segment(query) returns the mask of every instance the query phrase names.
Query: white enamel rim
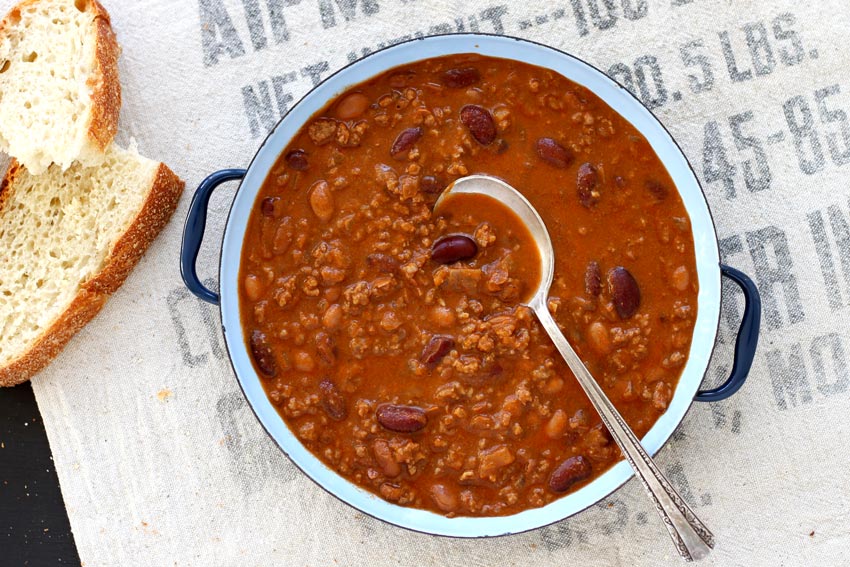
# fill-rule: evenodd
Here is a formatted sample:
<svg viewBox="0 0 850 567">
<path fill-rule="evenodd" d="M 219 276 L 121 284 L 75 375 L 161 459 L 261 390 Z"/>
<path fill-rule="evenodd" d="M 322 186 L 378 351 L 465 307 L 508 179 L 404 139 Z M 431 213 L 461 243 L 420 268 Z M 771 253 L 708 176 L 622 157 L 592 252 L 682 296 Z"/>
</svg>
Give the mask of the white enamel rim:
<svg viewBox="0 0 850 567">
<path fill-rule="evenodd" d="M 306 121 L 336 95 L 349 87 L 395 67 L 431 57 L 472 52 L 494 57 L 516 60 L 551 69 L 588 88 L 629 121 L 645 136 L 666 167 L 681 195 L 691 220 L 695 246 L 699 287 L 699 307 L 689 358 L 669 407 L 641 441 L 649 454 L 655 454 L 673 433 L 689 408 L 706 372 L 715 342 L 719 322 L 721 278 L 716 232 L 706 200 L 698 181 L 685 156 L 662 124 L 633 96 L 597 69 L 574 57 L 546 46 L 515 38 L 477 34 L 456 34 L 417 39 L 379 51 L 344 68 L 313 89 L 284 116 L 258 150 L 236 194 L 227 219 L 220 260 L 220 307 L 225 341 L 237 379 L 252 409 L 270 436 L 296 465 L 320 486 L 343 501 L 369 515 L 404 528 L 431 534 L 458 537 L 480 537 L 513 534 L 544 526 L 574 515 L 608 496 L 634 475 L 630 467 L 624 460 L 578 491 L 540 508 L 528 510 L 511 516 L 478 518 L 467 517 L 449 518 L 427 511 L 398 506 L 387 502 L 345 480 L 315 457 L 294 436 L 267 397 L 250 360 L 241 329 L 238 300 L 238 274 L 244 234 L 259 189 L 280 154 Z"/>
</svg>

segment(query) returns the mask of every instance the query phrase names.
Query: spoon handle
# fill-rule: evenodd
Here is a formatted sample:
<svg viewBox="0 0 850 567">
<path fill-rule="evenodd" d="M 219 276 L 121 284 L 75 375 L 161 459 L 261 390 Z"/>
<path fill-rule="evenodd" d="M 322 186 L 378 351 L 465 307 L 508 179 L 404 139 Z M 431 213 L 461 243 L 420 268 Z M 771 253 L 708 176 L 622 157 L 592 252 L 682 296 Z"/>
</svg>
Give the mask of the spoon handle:
<svg viewBox="0 0 850 567">
<path fill-rule="evenodd" d="M 535 302 L 531 305 L 544 328 L 576 377 L 626 458 L 652 499 L 680 555 L 687 561 L 704 558 L 714 546 L 714 536 L 675 490 L 644 449 L 635 435 L 587 369 L 560 330 L 543 300 Z"/>
</svg>

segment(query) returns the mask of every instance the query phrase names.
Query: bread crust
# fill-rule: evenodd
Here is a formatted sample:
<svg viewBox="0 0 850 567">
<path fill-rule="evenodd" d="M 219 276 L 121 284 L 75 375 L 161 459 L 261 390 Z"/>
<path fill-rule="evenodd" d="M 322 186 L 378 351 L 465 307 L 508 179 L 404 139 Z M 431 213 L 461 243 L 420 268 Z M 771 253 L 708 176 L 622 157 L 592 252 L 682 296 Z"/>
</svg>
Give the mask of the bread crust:
<svg viewBox="0 0 850 567">
<path fill-rule="evenodd" d="M 69 306 L 51 326 L 40 339 L 19 357 L 0 369 L 0 387 L 11 387 L 27 381 L 57 356 L 72 337 L 88 323 L 100 311 L 109 295 L 91 293 L 85 290 L 81 290 Z"/>
<path fill-rule="evenodd" d="M 113 246 L 100 271 L 89 280 L 83 284 L 68 308 L 56 319 L 38 340 L 19 356 L 0 368 L 0 387 L 9 387 L 25 382 L 42 369 L 57 356 L 72 337 L 97 315 L 109 296 L 121 286 L 153 240 L 167 223 L 177 206 L 184 184 L 166 165 L 160 164 L 142 208 Z M 14 177 L 21 169 L 20 165 L 13 161 L 0 187 L 0 211 L 13 188 Z"/>
<path fill-rule="evenodd" d="M 95 16 L 92 23 L 96 39 L 91 74 L 87 80 L 87 85 L 91 90 L 91 111 L 86 128 L 87 139 L 76 158 L 85 163 L 92 162 L 94 157 L 103 154 L 113 140 L 117 132 L 121 105 L 121 90 L 118 67 L 118 61 L 121 51 L 117 38 L 111 26 L 111 18 L 105 8 L 96 0 L 86 0 L 86 11 Z M 12 7 L 0 24 L 0 38 L 6 33 L 8 28 L 19 21 L 21 10 L 27 6 L 40 4 L 44 0 L 25 0 Z M 64 169 L 71 164 L 62 164 Z"/>
<path fill-rule="evenodd" d="M 94 71 L 87 82 L 92 91 L 92 108 L 88 130 L 89 144 L 101 155 L 112 141 L 117 132 L 121 103 L 121 90 L 118 69 L 118 60 L 121 50 L 112 27 L 109 14 L 97 0 L 91 0 L 90 6 L 94 13 L 97 38 L 95 52 Z"/>
</svg>

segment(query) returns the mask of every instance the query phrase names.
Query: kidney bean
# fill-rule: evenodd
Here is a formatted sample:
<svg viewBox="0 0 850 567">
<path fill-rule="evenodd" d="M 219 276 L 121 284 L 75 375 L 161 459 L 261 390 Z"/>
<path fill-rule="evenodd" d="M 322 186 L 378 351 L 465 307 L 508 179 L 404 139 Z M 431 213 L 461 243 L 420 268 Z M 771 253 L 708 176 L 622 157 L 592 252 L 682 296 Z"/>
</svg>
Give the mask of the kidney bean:
<svg viewBox="0 0 850 567">
<path fill-rule="evenodd" d="M 420 178 L 420 189 L 425 193 L 432 194 L 441 193 L 446 185 L 434 176 L 427 175 Z"/>
<path fill-rule="evenodd" d="M 309 164 L 307 154 L 303 149 L 294 149 L 286 154 L 285 159 L 289 167 L 298 171 L 303 171 L 309 168 Z"/>
<path fill-rule="evenodd" d="M 434 243 L 431 254 L 431 259 L 436 262 L 443 264 L 449 264 L 474 257 L 478 251 L 478 247 L 474 239 L 466 235 L 458 234 L 445 236 L 441 238 Z"/>
<path fill-rule="evenodd" d="M 328 365 L 333 365 L 336 360 L 336 354 L 337 350 L 335 342 L 331 336 L 324 332 L 318 332 L 315 338 L 317 353 L 320 359 Z"/>
<path fill-rule="evenodd" d="M 577 175 L 577 190 L 580 203 L 586 208 L 590 208 L 597 204 L 600 196 L 598 191 L 599 179 L 598 173 L 595 167 L 589 163 L 584 163 L 579 168 Z"/>
<path fill-rule="evenodd" d="M 378 422 L 385 428 L 391 431 L 402 433 L 411 433 L 416 432 L 424 428 L 427 424 L 427 415 L 423 409 L 415 406 L 400 405 L 394 404 L 382 404 L 377 408 L 376 415 Z"/>
<path fill-rule="evenodd" d="M 647 180 L 644 185 L 651 195 L 658 201 L 663 201 L 668 195 L 669 191 L 667 187 L 659 182 L 655 180 Z"/>
<path fill-rule="evenodd" d="M 255 362 L 260 372 L 269 377 L 274 377 L 277 373 L 277 365 L 265 334 L 258 330 L 254 330 L 251 335 L 249 343 L 250 349 Z"/>
<path fill-rule="evenodd" d="M 495 139 L 497 135 L 496 125 L 490 112 L 486 109 L 477 105 L 466 105 L 460 109 L 460 117 L 461 121 L 469 130 L 474 139 L 484 146 L 491 144 Z"/>
<path fill-rule="evenodd" d="M 327 182 L 323 180 L 319 180 L 313 184 L 310 191 L 309 198 L 310 205 L 312 210 L 317 217 L 325 223 L 333 216 L 334 208 L 334 202 L 332 193 Z"/>
<path fill-rule="evenodd" d="M 601 292 L 601 273 L 599 265 L 596 261 L 590 261 L 587 266 L 585 276 L 585 290 L 586 294 L 592 297 L 597 297 Z"/>
<path fill-rule="evenodd" d="M 566 491 L 574 484 L 589 477 L 591 473 L 591 463 L 583 456 L 579 455 L 568 458 L 559 465 L 552 473 L 549 479 L 549 488 L 554 492 L 560 493 Z"/>
<path fill-rule="evenodd" d="M 275 214 L 275 206 L 279 199 L 274 197 L 267 197 L 262 200 L 261 205 L 261 212 L 264 217 L 274 218 Z"/>
<path fill-rule="evenodd" d="M 424 133 L 423 129 L 420 127 L 411 127 L 400 132 L 391 146 L 390 153 L 393 158 L 400 160 L 404 159 L 417 141 L 421 138 Z"/>
<path fill-rule="evenodd" d="M 639 287 L 635 279 L 629 271 L 622 267 L 616 267 L 609 271 L 607 277 L 609 290 L 612 296 L 615 308 L 620 318 L 627 319 L 634 315 L 639 307 L 641 299 L 641 295 Z"/>
<path fill-rule="evenodd" d="M 492 379 L 501 376 L 504 371 L 504 369 L 498 361 L 485 360 L 478 372 L 478 376 L 484 379 Z"/>
<path fill-rule="evenodd" d="M 341 100 L 338 104 L 335 110 L 337 117 L 342 120 L 349 120 L 361 116 L 370 105 L 370 101 L 368 97 L 361 93 L 351 93 Z"/>
<path fill-rule="evenodd" d="M 319 384 L 321 404 L 328 416 L 335 421 L 342 421 L 347 415 L 347 405 L 344 397 L 335 384 L 328 379 L 324 379 Z"/>
<path fill-rule="evenodd" d="M 569 167 L 575 159 L 573 152 L 560 144 L 552 138 L 544 137 L 537 140 L 536 145 L 536 151 L 539 157 L 545 162 L 555 167 L 563 169 Z"/>
<path fill-rule="evenodd" d="M 442 335 L 435 335 L 430 340 L 423 350 L 420 356 L 420 361 L 425 364 L 435 366 L 455 345 L 455 341 L 453 337 Z"/>
<path fill-rule="evenodd" d="M 443 82 L 450 88 L 462 88 L 467 87 L 479 81 L 480 79 L 480 73 L 476 68 L 470 67 L 466 67 L 464 68 L 456 68 L 447 70 L 443 74 Z"/>
<path fill-rule="evenodd" d="M 388 255 L 380 253 L 375 253 L 373 254 L 369 254 L 366 258 L 368 266 L 374 268 L 380 272 L 385 273 L 396 273 L 399 268 L 399 262 L 394 258 Z"/>
</svg>

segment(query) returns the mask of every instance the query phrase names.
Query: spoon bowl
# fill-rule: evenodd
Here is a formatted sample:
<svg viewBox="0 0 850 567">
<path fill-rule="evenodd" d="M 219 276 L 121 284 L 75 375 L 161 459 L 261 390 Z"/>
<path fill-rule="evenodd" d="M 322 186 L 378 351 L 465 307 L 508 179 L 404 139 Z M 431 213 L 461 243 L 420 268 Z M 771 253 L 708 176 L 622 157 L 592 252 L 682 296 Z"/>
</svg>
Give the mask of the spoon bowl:
<svg viewBox="0 0 850 567">
<path fill-rule="evenodd" d="M 538 249 L 541 264 L 540 279 L 536 289 L 524 303 L 532 309 L 587 395 L 653 501 L 680 555 L 687 561 L 704 558 L 715 544 L 713 535 L 671 485 L 642 446 L 636 436 L 600 387 L 565 337 L 548 309 L 548 295 L 554 276 L 554 251 L 551 239 L 544 222 L 537 211 L 523 195 L 509 184 L 497 178 L 484 175 L 472 175 L 457 180 L 444 190 L 435 204 L 434 213 L 450 205 L 450 196 L 454 194 L 480 194 L 496 200 L 511 210 L 528 229 Z"/>
<path fill-rule="evenodd" d="M 449 196 L 459 194 L 480 194 L 495 199 L 514 213 L 529 231 L 540 254 L 541 266 L 539 285 L 525 303 L 531 307 L 535 304 L 545 305 L 554 276 L 554 251 L 551 238 L 544 222 L 537 211 L 524 195 L 502 180 L 488 175 L 470 175 L 456 180 L 443 191 L 434 206 L 435 214 L 450 201 Z"/>
</svg>

